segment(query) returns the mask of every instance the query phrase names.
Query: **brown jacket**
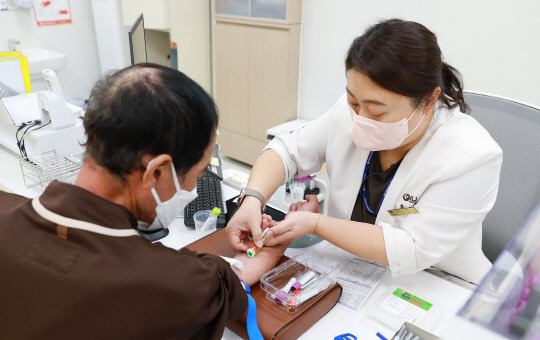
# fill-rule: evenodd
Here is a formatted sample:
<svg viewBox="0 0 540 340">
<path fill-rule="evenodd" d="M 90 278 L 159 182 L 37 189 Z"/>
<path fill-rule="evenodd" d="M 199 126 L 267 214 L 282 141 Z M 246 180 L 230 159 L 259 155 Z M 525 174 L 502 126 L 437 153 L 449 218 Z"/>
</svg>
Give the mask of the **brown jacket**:
<svg viewBox="0 0 540 340">
<path fill-rule="evenodd" d="M 68 229 L 67 240 L 57 237 L 57 225 L 46 220 L 36 213 L 29 199 L 0 191 L 0 337 L 8 339 L 150 339 L 220 339 L 227 320 L 240 318 L 247 310 L 247 298 L 242 286 L 227 262 L 216 256 L 196 253 L 183 248 L 178 252 L 137 236 L 115 237 L 72 228 Z M 78 187 L 53 181 L 39 199 L 44 207 L 57 214 L 115 229 L 136 228 L 136 218 L 126 209 Z"/>
</svg>

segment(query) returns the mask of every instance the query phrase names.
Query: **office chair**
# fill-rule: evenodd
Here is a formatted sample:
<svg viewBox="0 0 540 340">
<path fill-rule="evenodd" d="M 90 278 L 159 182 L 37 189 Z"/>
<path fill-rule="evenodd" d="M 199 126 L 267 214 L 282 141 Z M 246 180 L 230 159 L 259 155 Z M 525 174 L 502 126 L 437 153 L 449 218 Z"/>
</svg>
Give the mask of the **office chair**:
<svg viewBox="0 0 540 340">
<path fill-rule="evenodd" d="M 526 218 L 540 201 L 540 109 L 510 100 L 484 94 L 468 92 L 464 94 L 465 102 L 471 107 L 471 114 L 490 134 L 503 150 L 503 160 L 499 188 L 497 198 L 493 208 L 487 215 L 483 223 L 483 235 L 482 248 L 489 261 L 494 261 L 523 224 Z"/>
</svg>

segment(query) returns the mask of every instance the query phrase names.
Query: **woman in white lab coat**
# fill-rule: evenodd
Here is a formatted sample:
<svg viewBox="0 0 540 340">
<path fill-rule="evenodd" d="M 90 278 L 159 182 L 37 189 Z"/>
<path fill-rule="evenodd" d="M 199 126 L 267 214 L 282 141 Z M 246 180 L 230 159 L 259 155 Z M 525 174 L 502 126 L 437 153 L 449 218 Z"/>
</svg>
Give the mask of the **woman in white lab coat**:
<svg viewBox="0 0 540 340">
<path fill-rule="evenodd" d="M 482 221 L 493 206 L 496 198 L 503 152 L 483 127 L 467 114 L 468 107 L 463 98 L 461 77 L 458 71 L 444 62 L 435 35 L 420 23 L 391 19 L 372 26 L 352 43 L 346 57 L 347 84 L 345 94 L 340 97 L 333 108 L 303 128 L 286 135 L 278 136 L 271 141 L 254 164 L 240 208 L 227 225 L 229 240 L 235 249 L 246 250 L 249 243 L 247 235 L 250 231 L 258 244 L 261 237 L 261 208 L 279 186 L 292 177 L 298 177 L 319 171 L 325 162 L 331 183 L 327 197 L 328 215 L 316 214 L 316 202 L 295 205 L 296 210 L 269 231 L 270 240 L 268 245 L 291 242 L 306 234 L 313 233 L 358 256 L 388 266 L 393 276 L 411 274 L 430 267 L 435 267 L 477 284 L 491 266 L 481 249 Z"/>
</svg>

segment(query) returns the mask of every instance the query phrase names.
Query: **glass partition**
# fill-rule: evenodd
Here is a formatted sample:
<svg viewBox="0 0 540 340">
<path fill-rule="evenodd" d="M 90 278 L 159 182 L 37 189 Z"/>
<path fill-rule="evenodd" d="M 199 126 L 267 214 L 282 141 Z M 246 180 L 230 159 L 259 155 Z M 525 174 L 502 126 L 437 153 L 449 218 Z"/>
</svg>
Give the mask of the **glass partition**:
<svg viewBox="0 0 540 340">
<path fill-rule="evenodd" d="M 490 329 L 495 332 L 512 339 L 540 339 L 540 317 L 538 311 L 540 304 L 540 205 L 538 205 L 522 227 L 495 262 L 492 268 L 484 278 L 464 307 L 459 313 L 460 316 Z"/>
</svg>

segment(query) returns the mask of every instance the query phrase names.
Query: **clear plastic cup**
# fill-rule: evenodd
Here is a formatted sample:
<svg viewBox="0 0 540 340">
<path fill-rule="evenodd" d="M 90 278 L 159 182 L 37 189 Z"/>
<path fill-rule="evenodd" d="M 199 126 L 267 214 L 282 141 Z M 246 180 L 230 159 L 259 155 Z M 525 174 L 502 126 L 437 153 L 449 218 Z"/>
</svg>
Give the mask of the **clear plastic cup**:
<svg viewBox="0 0 540 340">
<path fill-rule="evenodd" d="M 210 216 L 212 211 L 208 210 L 203 210 L 197 212 L 193 215 L 195 224 L 195 230 L 200 231 L 202 226 L 203 226 L 206 221 Z M 209 227 L 208 231 L 215 231 L 216 229 L 216 225 L 217 221 L 216 221 Z"/>
</svg>

